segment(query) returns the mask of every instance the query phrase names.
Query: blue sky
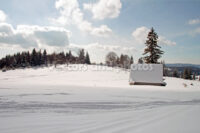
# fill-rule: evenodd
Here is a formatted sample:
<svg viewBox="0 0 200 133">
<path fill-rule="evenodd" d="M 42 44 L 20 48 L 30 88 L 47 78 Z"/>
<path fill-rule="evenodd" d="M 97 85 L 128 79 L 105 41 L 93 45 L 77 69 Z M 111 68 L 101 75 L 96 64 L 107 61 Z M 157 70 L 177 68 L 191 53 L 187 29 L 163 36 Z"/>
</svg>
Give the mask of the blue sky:
<svg viewBox="0 0 200 133">
<path fill-rule="evenodd" d="M 17 51 L 29 50 L 34 47 L 41 49 L 46 49 L 50 52 L 57 51 L 66 51 L 70 49 L 76 52 L 78 48 L 85 48 L 90 54 L 92 61 L 103 62 L 107 52 L 114 51 L 118 54 L 122 53 L 124 54 L 133 55 L 136 62 L 138 58 L 142 56 L 142 53 L 145 46 L 144 43 L 146 35 L 151 27 L 153 27 L 160 37 L 159 44 L 165 52 L 162 58 L 167 63 L 187 63 L 200 64 L 200 14 L 200 0 L 116 0 L 36 0 L 32 1 L 24 0 L 0 0 L 0 46 L 1 50 L 0 57 L 13 53 Z M 3 20 L 3 15 L 7 17 Z M 8 35 L 7 30 L 11 30 Z"/>
</svg>

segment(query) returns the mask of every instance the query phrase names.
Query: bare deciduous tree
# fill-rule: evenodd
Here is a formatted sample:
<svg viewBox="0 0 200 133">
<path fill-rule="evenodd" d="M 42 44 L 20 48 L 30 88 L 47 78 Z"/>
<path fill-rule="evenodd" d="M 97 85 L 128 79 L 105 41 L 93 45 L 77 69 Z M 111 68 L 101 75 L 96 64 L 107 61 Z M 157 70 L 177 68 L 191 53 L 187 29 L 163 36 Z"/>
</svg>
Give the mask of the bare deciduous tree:
<svg viewBox="0 0 200 133">
<path fill-rule="evenodd" d="M 111 67 L 116 66 L 117 62 L 117 58 L 118 58 L 117 54 L 114 52 L 109 52 L 106 56 L 106 64 L 109 66 L 113 66 Z"/>
</svg>

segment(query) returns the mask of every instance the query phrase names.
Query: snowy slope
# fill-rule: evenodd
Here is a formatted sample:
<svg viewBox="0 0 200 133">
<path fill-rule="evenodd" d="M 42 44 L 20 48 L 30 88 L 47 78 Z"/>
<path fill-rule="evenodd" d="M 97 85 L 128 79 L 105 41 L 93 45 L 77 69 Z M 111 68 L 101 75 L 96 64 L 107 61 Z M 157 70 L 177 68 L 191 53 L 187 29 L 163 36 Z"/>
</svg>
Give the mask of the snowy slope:
<svg viewBox="0 0 200 133">
<path fill-rule="evenodd" d="M 171 78 L 166 78 L 167 87 L 149 86 L 129 86 L 128 82 L 129 78 L 129 72 L 121 69 L 114 69 L 106 67 L 74 65 L 70 66 L 62 65 L 56 68 L 52 67 L 46 68 L 30 69 L 9 71 L 4 73 L 0 71 L 0 133 L 33 133 L 37 132 L 42 133 L 46 132 L 51 133 L 94 133 L 109 133 L 114 132 L 119 133 L 123 132 L 134 133 L 193 133 L 199 133 L 200 129 L 199 125 L 200 121 L 200 82 L 196 81 L 189 81 L 181 79 Z M 183 84 L 188 85 L 185 88 Z"/>
</svg>

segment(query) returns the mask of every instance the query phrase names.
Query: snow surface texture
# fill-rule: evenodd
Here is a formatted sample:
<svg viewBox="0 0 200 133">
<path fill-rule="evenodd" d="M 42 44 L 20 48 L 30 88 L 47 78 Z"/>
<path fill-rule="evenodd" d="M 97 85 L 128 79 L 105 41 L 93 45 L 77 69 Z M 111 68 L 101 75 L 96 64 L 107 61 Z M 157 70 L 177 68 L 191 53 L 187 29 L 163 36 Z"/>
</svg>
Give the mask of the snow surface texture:
<svg viewBox="0 0 200 133">
<path fill-rule="evenodd" d="M 61 65 L 61 66 L 45 68 L 18 70 L 4 72 L 0 72 L 0 133 L 86 133 L 200 133 L 200 81 L 192 81 L 174 78 L 166 78 L 167 87 L 153 86 L 129 86 L 128 82 L 129 78 L 129 72 L 121 69 L 114 69 L 106 67 L 74 65 Z"/>
</svg>

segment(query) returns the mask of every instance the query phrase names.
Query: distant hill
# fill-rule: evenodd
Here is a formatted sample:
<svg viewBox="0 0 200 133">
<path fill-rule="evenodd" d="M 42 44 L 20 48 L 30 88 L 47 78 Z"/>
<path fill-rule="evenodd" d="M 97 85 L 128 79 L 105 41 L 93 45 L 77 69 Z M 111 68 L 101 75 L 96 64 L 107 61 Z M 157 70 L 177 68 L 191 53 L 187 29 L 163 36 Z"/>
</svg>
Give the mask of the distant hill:
<svg viewBox="0 0 200 133">
<path fill-rule="evenodd" d="M 182 73 L 186 67 L 187 68 L 188 68 L 192 70 L 192 73 L 195 73 L 199 75 L 200 73 L 200 65 L 196 64 L 184 64 L 178 63 L 176 64 L 166 64 L 166 67 L 170 68 L 172 71 L 176 69 L 180 72 Z"/>
<path fill-rule="evenodd" d="M 167 67 L 193 67 L 200 68 L 200 65 L 198 64 L 187 64 L 178 63 L 174 64 L 166 64 Z"/>
</svg>

